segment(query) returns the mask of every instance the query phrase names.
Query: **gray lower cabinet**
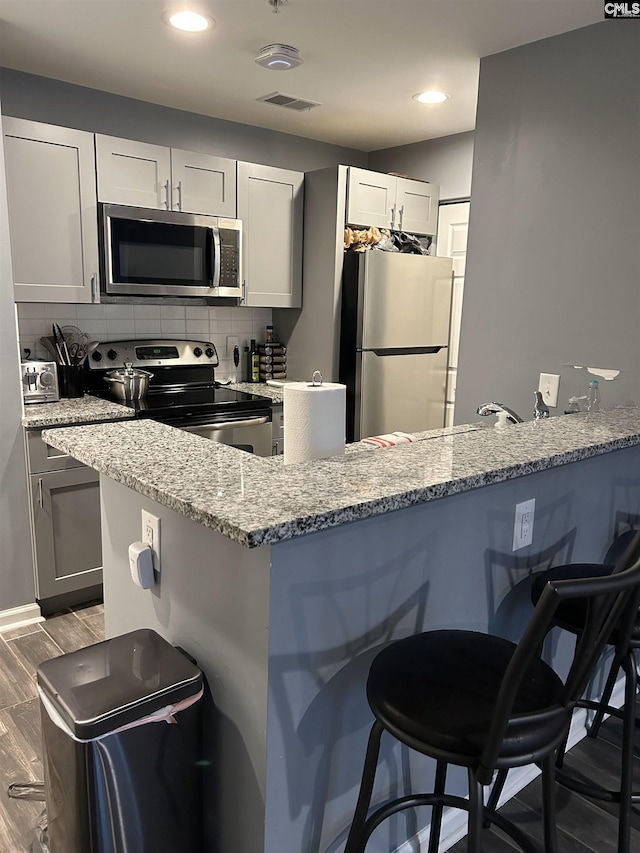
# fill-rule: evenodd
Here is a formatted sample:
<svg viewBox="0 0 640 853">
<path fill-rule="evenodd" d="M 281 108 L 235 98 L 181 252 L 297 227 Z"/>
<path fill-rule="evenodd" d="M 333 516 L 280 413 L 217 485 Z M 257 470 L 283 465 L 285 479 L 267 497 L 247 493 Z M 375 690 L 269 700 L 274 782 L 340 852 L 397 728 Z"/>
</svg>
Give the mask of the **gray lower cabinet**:
<svg viewBox="0 0 640 853">
<path fill-rule="evenodd" d="M 94 598 L 102 580 L 102 563 L 99 476 L 96 471 L 83 465 L 68 455 L 61 455 L 43 442 L 39 431 L 27 433 L 32 520 L 32 534 L 36 580 L 36 596 L 39 601 L 55 599 L 58 604 L 77 603 Z"/>
<path fill-rule="evenodd" d="M 284 423 L 283 404 L 274 403 L 272 407 L 272 455 L 280 455 L 284 453 Z"/>
</svg>

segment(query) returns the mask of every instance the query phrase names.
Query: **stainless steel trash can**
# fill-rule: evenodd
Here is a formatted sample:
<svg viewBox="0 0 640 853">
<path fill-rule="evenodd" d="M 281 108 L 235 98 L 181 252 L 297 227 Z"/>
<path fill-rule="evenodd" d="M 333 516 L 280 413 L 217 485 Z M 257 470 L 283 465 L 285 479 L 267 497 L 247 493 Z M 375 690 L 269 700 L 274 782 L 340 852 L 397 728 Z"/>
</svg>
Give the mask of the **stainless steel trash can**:
<svg viewBox="0 0 640 853">
<path fill-rule="evenodd" d="M 181 652 L 153 631 L 145 628 L 41 663 L 37 675 L 42 713 L 43 749 L 50 853 L 189 853 L 201 850 L 200 719 L 203 678 L 201 671 Z"/>
</svg>

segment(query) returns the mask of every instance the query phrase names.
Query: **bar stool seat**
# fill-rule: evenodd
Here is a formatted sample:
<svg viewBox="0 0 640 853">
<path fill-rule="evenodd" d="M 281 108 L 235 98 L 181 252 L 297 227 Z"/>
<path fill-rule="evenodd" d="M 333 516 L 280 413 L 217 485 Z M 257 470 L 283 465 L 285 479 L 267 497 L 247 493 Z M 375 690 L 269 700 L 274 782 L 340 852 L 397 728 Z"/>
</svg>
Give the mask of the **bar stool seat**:
<svg viewBox="0 0 640 853">
<path fill-rule="evenodd" d="M 490 731 L 497 698 L 507 666 L 516 648 L 515 644 L 496 636 L 469 631 L 442 630 L 420 634 L 396 641 L 379 653 L 371 665 L 367 687 L 367 697 L 373 714 L 396 738 L 416 750 L 435 757 L 443 756 L 461 766 L 478 765 Z M 564 684 L 549 665 L 538 658 L 532 661 L 520 685 L 500 748 L 498 764 L 530 763 L 552 743 L 562 739 L 570 714 L 561 708 L 547 719 L 540 712 L 551 706 L 559 706 Z"/>
</svg>

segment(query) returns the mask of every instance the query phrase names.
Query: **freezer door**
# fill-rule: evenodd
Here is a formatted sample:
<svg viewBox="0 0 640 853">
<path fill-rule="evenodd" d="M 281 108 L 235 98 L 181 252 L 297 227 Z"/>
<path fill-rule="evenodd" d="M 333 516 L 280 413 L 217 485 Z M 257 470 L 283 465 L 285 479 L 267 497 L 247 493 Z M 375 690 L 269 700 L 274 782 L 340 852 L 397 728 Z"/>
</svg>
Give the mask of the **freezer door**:
<svg viewBox="0 0 640 853">
<path fill-rule="evenodd" d="M 447 356 L 447 348 L 443 347 L 436 353 L 402 354 L 378 354 L 374 351 L 361 352 L 359 362 L 359 393 L 356 399 L 354 440 L 395 431 L 414 432 L 444 427 Z"/>
<path fill-rule="evenodd" d="M 451 307 L 452 279 L 452 261 L 447 258 L 376 251 L 365 252 L 359 280 L 359 303 L 361 307 L 360 335 L 355 347 L 364 349 L 437 345 L 446 345 L 448 341 Z"/>
</svg>

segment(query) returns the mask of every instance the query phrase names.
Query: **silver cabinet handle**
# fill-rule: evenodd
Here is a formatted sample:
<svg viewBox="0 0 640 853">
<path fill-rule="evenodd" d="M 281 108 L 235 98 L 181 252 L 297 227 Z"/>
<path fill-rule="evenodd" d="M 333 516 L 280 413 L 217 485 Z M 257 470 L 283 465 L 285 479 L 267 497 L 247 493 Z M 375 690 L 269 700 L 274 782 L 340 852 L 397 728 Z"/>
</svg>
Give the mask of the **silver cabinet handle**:
<svg viewBox="0 0 640 853">
<path fill-rule="evenodd" d="M 163 203 L 166 209 L 169 210 L 170 208 L 170 181 L 168 180 L 164 182 L 163 186 L 165 193 L 165 199 Z"/>
<path fill-rule="evenodd" d="M 403 218 L 404 206 L 403 204 L 400 208 L 399 213 L 399 223 L 398 230 L 402 230 L 403 226 Z"/>
<path fill-rule="evenodd" d="M 99 303 L 100 300 L 99 295 L 99 281 L 98 272 L 92 274 L 91 279 L 91 299 L 92 303 Z"/>
<path fill-rule="evenodd" d="M 241 303 L 246 303 L 247 294 L 246 291 L 246 281 L 247 280 L 243 279 L 242 284 L 242 288 Z"/>
<path fill-rule="evenodd" d="M 38 498 L 39 506 L 42 510 L 43 506 L 43 490 L 42 486 L 43 482 L 42 478 L 38 478 Z"/>
<path fill-rule="evenodd" d="M 394 205 L 391 209 L 391 224 L 390 226 L 392 230 L 394 229 L 395 219 L 396 207 L 395 203 Z"/>
<path fill-rule="evenodd" d="M 177 209 L 182 212 L 182 182 L 183 181 L 179 180 L 176 188 L 177 194 Z"/>
</svg>

